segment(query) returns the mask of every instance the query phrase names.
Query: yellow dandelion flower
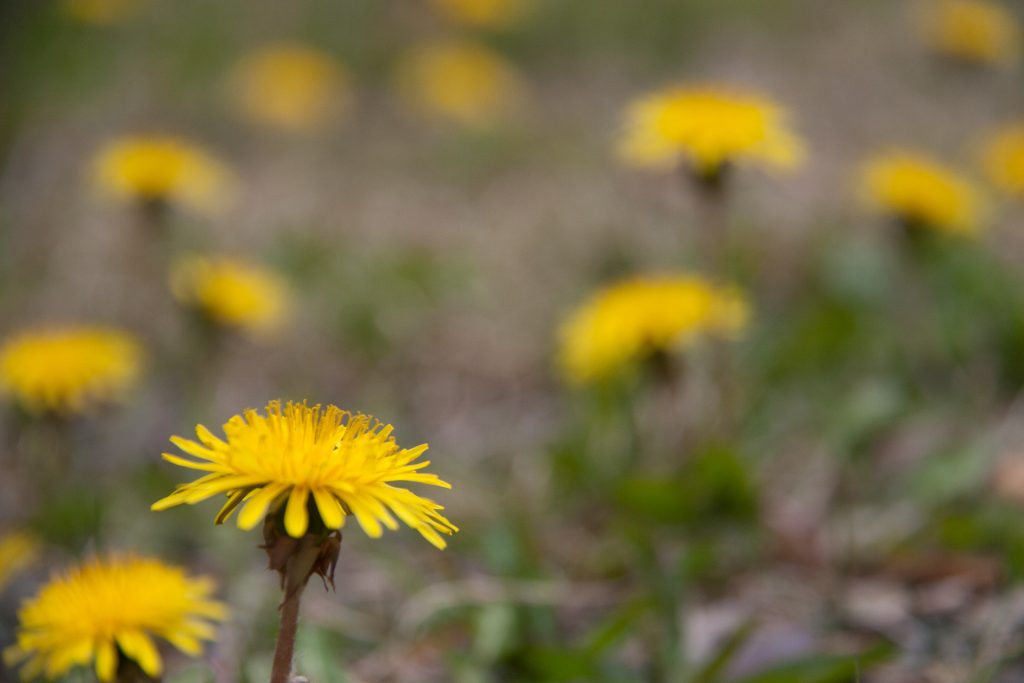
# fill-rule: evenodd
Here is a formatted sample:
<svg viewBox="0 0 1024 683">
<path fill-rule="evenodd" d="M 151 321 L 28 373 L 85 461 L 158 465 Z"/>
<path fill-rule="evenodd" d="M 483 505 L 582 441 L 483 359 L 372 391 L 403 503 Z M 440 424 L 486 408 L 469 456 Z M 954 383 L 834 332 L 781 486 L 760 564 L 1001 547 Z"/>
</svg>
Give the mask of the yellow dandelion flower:
<svg viewBox="0 0 1024 683">
<path fill-rule="evenodd" d="M 864 164 L 862 171 L 862 182 L 865 201 L 883 212 L 908 224 L 951 233 L 969 234 L 979 231 L 982 219 L 983 203 L 979 193 L 971 182 L 956 172 L 930 157 L 906 150 L 895 150 L 875 156 Z"/>
<path fill-rule="evenodd" d="M 64 0 L 63 9 L 66 16 L 81 23 L 99 26 L 107 26 L 120 23 L 132 17 L 138 10 L 140 6 L 139 0 Z"/>
<path fill-rule="evenodd" d="M 7 660 L 13 663 L 23 662 L 22 674 L 26 679 L 44 676 L 51 679 L 61 676 L 76 666 L 93 664 L 99 681 L 112 681 L 116 677 L 119 656 L 132 660 L 149 676 L 156 677 L 162 673 L 162 661 L 153 639 L 161 638 L 188 655 L 195 656 L 201 653 L 201 641 L 213 639 L 214 631 L 210 622 L 226 618 L 226 607 L 210 598 L 215 586 L 210 579 L 190 576 L 182 569 L 145 557 L 111 555 L 91 559 L 52 578 L 33 599 L 25 602 L 20 610 L 16 644 L 4 653 Z"/>
<path fill-rule="evenodd" d="M 32 412 L 50 412 L 62 414 L 83 412 L 95 404 L 119 399 L 134 386 L 140 373 L 142 358 L 142 349 L 133 337 L 119 330 L 96 327 L 72 327 L 68 328 L 45 328 L 25 331 L 14 335 L 0 347 L 0 388 L 9 393 L 26 409 Z"/>
<path fill-rule="evenodd" d="M 23 533 L 12 533 L 0 538 L 0 592 L 4 589 L 13 577 L 34 562 L 38 554 L 38 543 L 33 537 Z"/>
<path fill-rule="evenodd" d="M 350 77 L 347 69 L 326 53 L 306 46 L 294 44 L 282 44 L 264 48 L 244 57 L 234 68 L 229 79 L 229 89 L 235 107 L 242 116 L 255 123 L 292 131 L 303 131 L 321 126 L 332 118 L 342 115 L 350 107 L 352 97 Z"/>
<path fill-rule="evenodd" d="M 620 156 L 629 163 L 643 167 L 672 168 L 685 161 L 701 176 L 715 176 L 726 164 L 756 164 L 767 168 L 793 169 L 804 159 L 804 144 L 788 127 L 786 114 L 780 106 L 769 100 L 752 94 L 715 86 L 680 87 L 673 86 L 643 97 L 628 107 L 625 128 L 619 147 Z"/>
<path fill-rule="evenodd" d="M 981 154 L 983 167 L 990 182 L 999 190 L 1012 195 L 1024 195 L 1024 121 L 1008 125 L 996 131 L 985 140 Z"/>
<path fill-rule="evenodd" d="M 987 0 L 939 0 L 927 16 L 925 25 L 926 37 L 933 48 L 940 53 L 964 61 L 995 66 L 1012 64 L 1018 59 L 1020 44 L 1020 29 L 1014 16 L 1001 4 Z"/>
<path fill-rule="evenodd" d="M 94 172 L 97 185 L 104 191 L 116 197 L 143 202 L 165 202 L 182 205 L 201 211 L 217 210 L 225 205 L 231 193 L 230 176 L 225 166 L 203 149 L 185 140 L 171 137 L 152 136 L 148 137 L 127 137 L 113 140 L 100 150 L 94 162 Z"/>
<path fill-rule="evenodd" d="M 521 17 L 525 10 L 528 0 L 433 0 L 433 4 L 439 12 L 452 21 L 471 26 L 488 27 L 506 26 L 514 22 Z"/>
<path fill-rule="evenodd" d="M 283 279 L 274 273 L 257 265 L 226 257 L 207 257 L 194 255 L 180 259 L 171 268 L 171 288 L 174 295 L 182 304 L 196 309 L 214 323 L 255 333 L 268 333 L 276 331 L 284 323 L 289 296 L 287 287 Z"/>
<path fill-rule="evenodd" d="M 429 447 L 425 444 L 409 449 L 399 448 L 392 435 L 393 427 L 365 415 L 349 413 L 334 406 L 322 407 L 274 401 L 267 404 L 265 416 L 252 409 L 231 418 L 224 426 L 225 440 L 218 438 L 200 424 L 196 429 L 199 442 L 172 436 L 171 442 L 197 461 L 165 452 L 162 457 L 176 465 L 209 473 L 195 481 L 180 485 L 173 494 L 155 503 L 151 509 L 162 510 L 184 503 L 194 504 L 221 493 L 229 496 L 215 521 L 220 524 L 243 502 L 237 526 L 248 531 L 260 523 L 266 514 L 284 509 L 284 529 L 294 538 L 304 537 L 311 524 L 309 512 L 314 506 L 325 528 L 340 529 L 351 514 L 370 537 L 380 537 L 383 527 L 398 529 L 395 516 L 440 549 L 447 545 L 441 534 L 451 535 L 458 529 L 440 513 L 442 506 L 393 483 L 413 482 L 446 488 L 451 486 L 433 474 L 420 472 L 430 461 L 414 462 Z"/>
<path fill-rule="evenodd" d="M 749 316 L 748 305 L 740 292 L 733 288 L 716 286 L 699 277 L 686 274 L 631 278 L 601 290 L 573 313 L 560 328 L 560 364 L 570 383 L 581 384 L 603 379 L 652 353 L 674 351 L 691 344 L 703 335 L 731 337 L 742 331 Z"/>
<path fill-rule="evenodd" d="M 524 90 L 524 85 L 516 69 L 500 55 L 481 45 L 469 42 L 444 41 L 420 46 L 410 53 L 399 70 L 398 83 L 402 93 L 412 106 L 426 114 L 469 126 L 485 126 L 504 116 L 521 102 Z"/>
</svg>

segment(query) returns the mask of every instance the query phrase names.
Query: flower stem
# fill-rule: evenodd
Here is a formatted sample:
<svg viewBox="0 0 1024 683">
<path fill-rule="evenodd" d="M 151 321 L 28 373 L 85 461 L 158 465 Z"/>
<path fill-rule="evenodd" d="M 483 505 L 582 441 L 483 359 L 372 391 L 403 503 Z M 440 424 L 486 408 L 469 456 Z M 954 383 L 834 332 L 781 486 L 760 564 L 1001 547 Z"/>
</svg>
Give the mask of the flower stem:
<svg viewBox="0 0 1024 683">
<path fill-rule="evenodd" d="M 289 683 L 295 646 L 301 595 L 302 589 L 287 594 L 280 608 L 281 618 L 273 662 L 272 673 L 270 683 Z"/>
</svg>

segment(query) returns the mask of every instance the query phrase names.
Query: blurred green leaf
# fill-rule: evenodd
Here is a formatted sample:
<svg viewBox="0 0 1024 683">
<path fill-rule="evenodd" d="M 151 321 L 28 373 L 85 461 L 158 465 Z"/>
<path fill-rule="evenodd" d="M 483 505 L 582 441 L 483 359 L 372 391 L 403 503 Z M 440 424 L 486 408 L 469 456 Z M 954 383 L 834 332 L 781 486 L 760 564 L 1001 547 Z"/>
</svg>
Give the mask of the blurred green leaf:
<svg viewBox="0 0 1024 683">
<path fill-rule="evenodd" d="M 887 660 L 897 652 L 893 646 L 882 644 L 855 655 L 813 656 L 777 665 L 766 671 L 747 677 L 732 681 L 732 683 L 859 683 L 864 673 L 871 667 Z"/>
<path fill-rule="evenodd" d="M 756 624 L 752 619 L 743 623 L 725 638 L 712 657 L 694 673 L 691 683 L 718 683 L 729 665 L 747 642 L 755 630 Z"/>
</svg>

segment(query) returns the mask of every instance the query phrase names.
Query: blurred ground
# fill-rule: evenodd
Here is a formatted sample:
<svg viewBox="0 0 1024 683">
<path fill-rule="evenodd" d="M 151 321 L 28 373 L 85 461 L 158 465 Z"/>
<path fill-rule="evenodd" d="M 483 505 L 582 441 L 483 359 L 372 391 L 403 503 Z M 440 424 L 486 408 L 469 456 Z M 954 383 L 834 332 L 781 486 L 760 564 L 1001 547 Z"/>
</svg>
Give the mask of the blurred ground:
<svg viewBox="0 0 1024 683">
<path fill-rule="evenodd" d="M 688 644 L 692 681 L 1013 681 L 1020 675 L 1024 535 L 1016 528 L 1024 493 L 1009 483 L 1021 467 L 1020 376 L 1021 338 L 1006 330 L 1021 314 L 1019 206 L 1002 206 L 983 244 L 953 248 L 916 271 L 899 258 L 886 225 L 860 210 L 852 174 L 866 152 L 893 144 L 922 147 L 969 168 L 978 134 L 1021 113 L 1020 73 L 947 69 L 921 47 L 909 4 L 892 2 L 581 2 L 542 0 L 519 25 L 494 31 L 448 28 L 426 6 L 410 1 L 149 3 L 123 25 L 77 25 L 48 3 L 7 2 L 0 11 L 4 111 L 0 139 L 0 318 L 5 334 L 36 321 L 96 321 L 128 326 L 145 339 L 152 358 L 144 385 L 130 404 L 76 426 L 74 469 L 51 491 L 26 483 L 31 448 L 7 425 L 0 514 L 4 527 L 30 527 L 47 540 L 46 564 L 59 566 L 89 547 L 139 547 L 218 575 L 237 615 L 212 653 L 217 681 L 262 680 L 273 638 L 274 582 L 244 534 L 210 525 L 207 509 L 143 512 L 176 478 L 157 458 L 168 438 L 276 397 L 332 402 L 386 418 L 406 443 L 430 442 L 435 469 L 455 486 L 443 502 L 462 531 L 442 555 L 405 533 L 373 543 L 355 531 L 345 534 L 336 594 L 309 591 L 299 666 L 315 681 L 651 681 L 649 642 L 679 636 Z M 620 446 L 585 427 L 615 419 L 562 387 L 552 362 L 556 327 L 567 311 L 612 274 L 695 266 L 696 208 L 680 179 L 622 169 L 612 152 L 624 105 L 639 94 L 677 79 L 745 84 L 784 102 L 809 146 L 809 163 L 795 176 L 738 175 L 732 210 L 737 276 L 754 301 L 755 323 L 738 354 L 749 410 L 721 454 L 690 454 L 701 466 L 668 476 L 658 453 L 625 486 L 606 488 L 596 463 Z M 175 215 L 173 249 L 218 249 L 262 260 L 284 272 L 296 291 L 292 325 L 271 342 L 229 337 L 212 357 L 196 358 L 166 290 L 166 256 L 139 236 L 134 213 L 97 195 L 87 176 L 92 154 L 111 136 L 152 130 L 189 136 L 220 156 L 237 173 L 238 200 L 220 216 Z M 310 136 L 267 133 L 238 122 L 224 103 L 223 75 L 240 52 L 279 39 L 308 41 L 338 56 L 354 73 L 357 102 L 351 115 Z M 391 73 L 406 45 L 450 30 L 478 34 L 521 68 L 529 90 L 522 109 L 485 130 L 468 130 L 416 117 L 393 92 Z M 668 630 L 658 609 L 678 591 L 652 584 L 651 567 L 680 565 L 687 607 Z M 4 602 L 5 643 L 15 594 L 28 592 L 40 577 L 26 576 Z M 174 680 L 211 680 L 203 665 L 182 663 Z M 1012 455 L 998 477 L 1003 495 L 990 485 L 991 470 Z M 666 489 L 702 502 L 680 505 Z"/>
</svg>

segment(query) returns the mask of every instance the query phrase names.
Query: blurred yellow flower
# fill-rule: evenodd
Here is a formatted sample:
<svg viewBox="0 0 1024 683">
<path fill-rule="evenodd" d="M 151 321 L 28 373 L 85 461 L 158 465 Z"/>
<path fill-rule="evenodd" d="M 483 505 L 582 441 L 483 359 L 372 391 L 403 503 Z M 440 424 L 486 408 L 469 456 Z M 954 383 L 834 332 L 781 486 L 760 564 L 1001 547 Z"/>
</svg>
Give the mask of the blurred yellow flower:
<svg viewBox="0 0 1024 683">
<path fill-rule="evenodd" d="M 982 149 L 982 163 L 989 181 L 999 190 L 1012 195 L 1024 195 L 1024 121 L 1005 126 L 996 131 L 985 140 Z"/>
<path fill-rule="evenodd" d="M 401 91 L 412 106 L 427 114 L 468 126 L 485 126 L 504 116 L 522 101 L 524 85 L 519 74 L 511 64 L 497 53 L 481 45 L 470 42 L 445 41 L 423 45 L 413 49 L 399 69 L 398 81 Z"/>
<path fill-rule="evenodd" d="M 666 275 L 633 278 L 612 285 L 600 291 L 568 317 L 560 329 L 560 364 L 568 380 L 578 385 L 606 378 L 648 355 L 659 352 L 672 352 L 691 344 L 704 335 L 734 337 L 745 327 L 749 314 L 747 302 L 740 292 L 734 288 L 717 286 L 699 277 L 690 275 Z"/>
<path fill-rule="evenodd" d="M 350 106 L 352 97 L 350 76 L 346 68 L 326 53 L 307 46 L 295 44 L 282 44 L 266 47 L 244 57 L 234 68 L 229 79 L 229 86 L 234 105 L 241 115 L 256 123 L 293 131 L 309 130 L 321 126 L 334 117 L 343 115 Z"/>
<path fill-rule="evenodd" d="M 383 527 L 398 529 L 395 516 L 440 549 L 447 545 L 441 534 L 451 535 L 458 529 L 439 512 L 444 507 L 392 483 L 413 482 L 446 488 L 451 486 L 433 474 L 419 472 L 431 462 L 414 462 L 429 447 L 425 444 L 409 449 L 399 448 L 392 435 L 393 427 L 365 415 L 348 413 L 334 406 L 322 407 L 274 401 L 267 404 L 265 416 L 252 409 L 231 418 L 224 426 L 225 442 L 200 425 L 196 429 L 199 442 L 174 436 L 170 441 L 197 461 L 165 452 L 163 457 L 176 465 L 209 473 L 195 481 L 180 485 L 173 494 L 155 503 L 151 509 L 162 510 L 181 504 L 194 504 L 218 494 L 227 494 L 229 498 L 215 519 L 220 524 L 244 501 L 237 523 L 241 529 L 253 529 L 268 512 L 284 511 L 284 528 L 291 537 L 302 538 L 311 526 L 309 512 L 315 509 L 314 528 L 340 529 L 348 515 L 353 515 L 368 535 L 379 538 Z"/>
<path fill-rule="evenodd" d="M 94 172 L 98 187 L 116 197 L 145 202 L 165 202 L 184 205 L 197 210 L 215 210 L 227 203 L 232 190 L 229 173 L 224 165 L 201 148 L 188 141 L 172 137 L 157 136 L 143 137 L 116 138 L 100 150 L 94 162 Z"/>
<path fill-rule="evenodd" d="M 195 656 L 201 653 L 201 640 L 213 640 L 212 620 L 224 620 L 227 608 L 210 598 L 215 585 L 207 578 L 189 576 L 181 569 L 150 558 L 112 555 L 88 560 L 51 579 L 34 598 L 24 603 L 20 610 L 16 645 L 4 652 L 5 658 L 12 663 L 25 662 L 21 672 L 25 680 L 42 676 L 53 680 L 77 666 L 93 664 L 98 678 L 103 682 L 115 680 L 120 656 L 132 660 L 150 677 L 159 677 L 162 671 L 162 662 L 153 638 L 162 638 L 186 654 Z"/>
<path fill-rule="evenodd" d="M 71 18 L 82 23 L 100 26 L 113 25 L 127 20 L 137 12 L 140 6 L 140 0 L 64 0 L 63 8 L 66 15 Z"/>
<path fill-rule="evenodd" d="M 934 49 L 945 55 L 970 62 L 992 65 L 1005 65 L 1014 63 L 1019 56 L 1020 40 L 1020 29 L 1014 16 L 1001 4 L 988 0 L 937 0 L 926 18 L 925 28 L 928 40 Z"/>
<path fill-rule="evenodd" d="M 72 327 L 68 328 L 44 328 L 24 331 L 14 335 L 0 347 L 0 388 L 9 393 L 26 409 L 32 412 L 77 413 L 85 411 L 94 404 L 119 399 L 134 386 L 140 373 L 143 352 L 134 337 L 122 331 L 98 327 Z"/>
<path fill-rule="evenodd" d="M 892 150 L 869 159 L 862 168 L 862 184 L 866 202 L 883 212 L 911 225 L 952 233 L 972 234 L 980 229 L 984 207 L 979 192 L 969 180 L 930 157 L 906 150 Z"/>
<path fill-rule="evenodd" d="M 433 0 L 433 5 L 445 16 L 453 21 L 467 25 L 487 27 L 504 26 L 511 24 L 522 16 L 529 0 Z"/>
<path fill-rule="evenodd" d="M 689 163 L 700 176 L 714 176 L 728 163 L 749 163 L 771 168 L 790 169 L 798 167 L 805 155 L 803 142 L 788 128 L 786 112 L 774 102 L 756 95 L 716 86 L 679 87 L 673 86 L 643 97 L 628 106 L 625 128 L 619 147 L 622 158 L 629 163 L 639 166 L 672 169 L 682 162 Z"/>
<path fill-rule="evenodd" d="M 4 589 L 14 576 L 34 562 L 38 552 L 38 543 L 33 537 L 23 533 L 13 533 L 0 537 L 0 592 Z"/>
<path fill-rule="evenodd" d="M 289 293 L 284 280 L 275 273 L 260 266 L 243 261 L 225 257 L 209 257 L 193 255 L 182 258 L 173 264 L 170 278 L 171 290 L 177 300 L 185 306 L 193 307 L 214 323 L 255 333 L 270 333 L 278 330 L 286 318 Z"/>
</svg>

